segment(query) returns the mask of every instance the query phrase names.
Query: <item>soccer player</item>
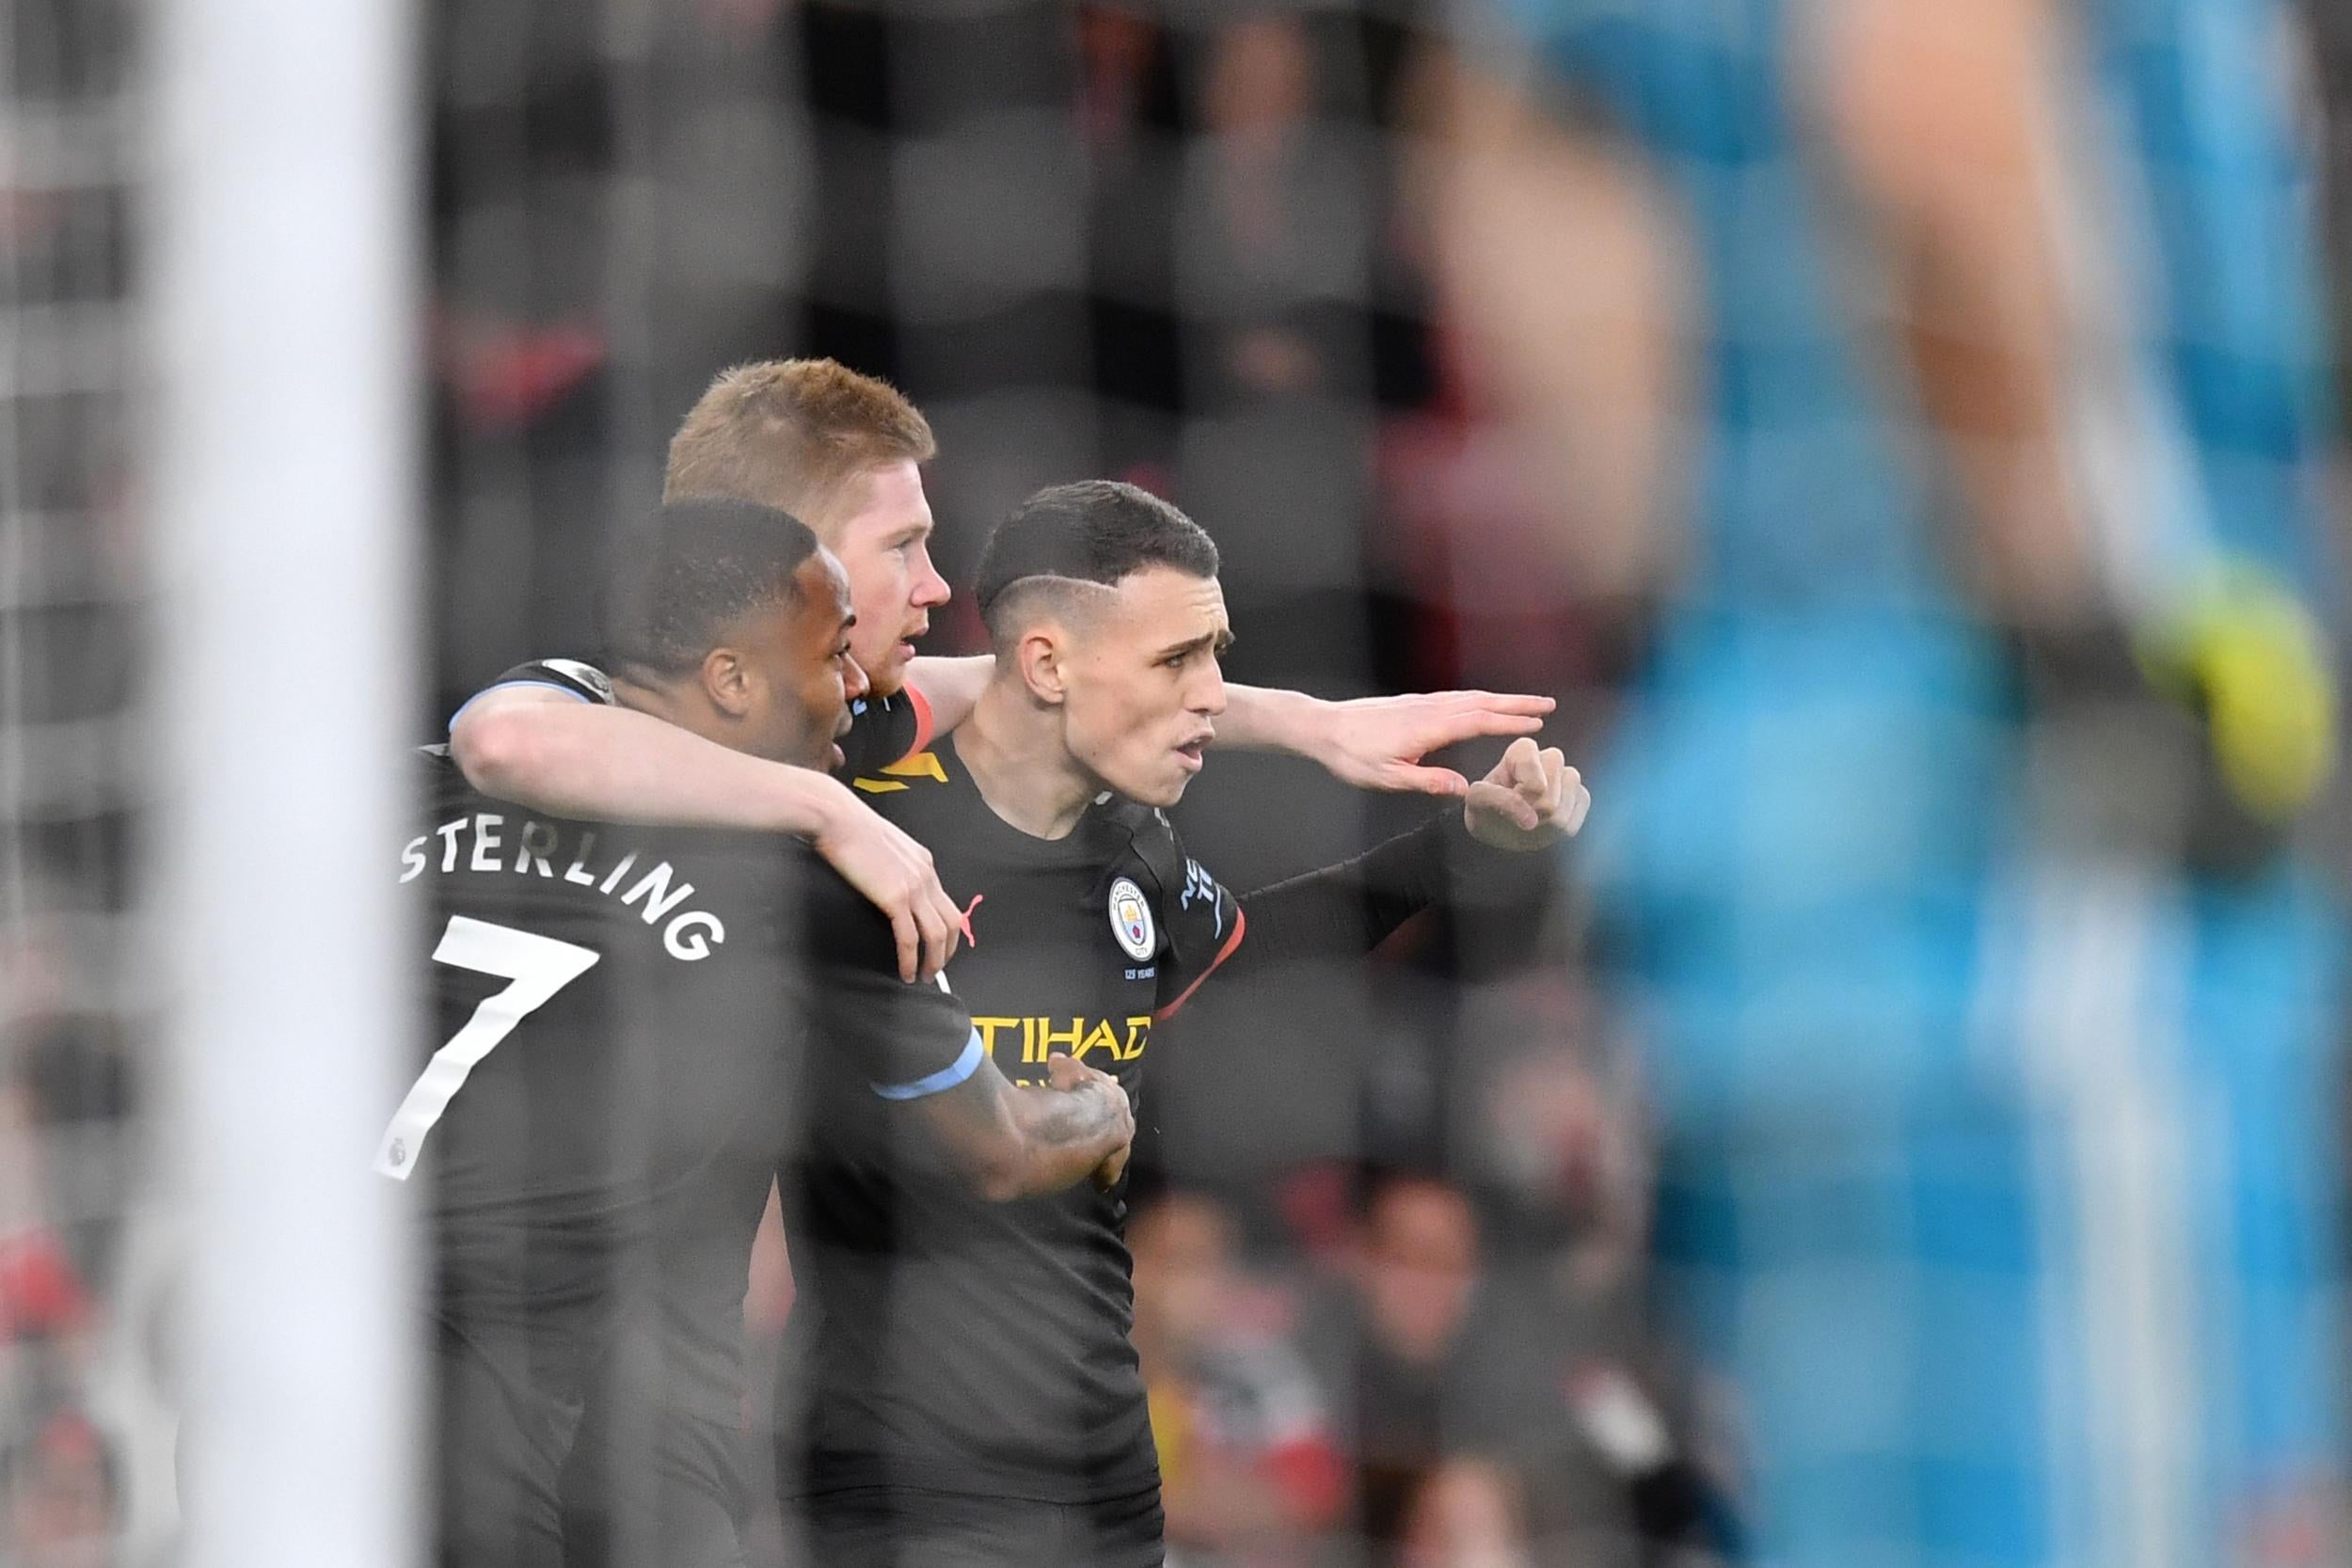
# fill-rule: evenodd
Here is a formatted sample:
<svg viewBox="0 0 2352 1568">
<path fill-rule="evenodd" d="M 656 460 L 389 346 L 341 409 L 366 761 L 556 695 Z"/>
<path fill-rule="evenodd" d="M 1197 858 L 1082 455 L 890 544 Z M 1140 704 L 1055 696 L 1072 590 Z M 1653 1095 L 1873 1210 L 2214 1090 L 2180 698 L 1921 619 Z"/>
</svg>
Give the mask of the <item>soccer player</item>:
<svg viewBox="0 0 2352 1568">
<path fill-rule="evenodd" d="M 2293 11 L 2280 0 L 1606 3 L 1503 0 L 1457 82 L 1454 156 L 1434 168 L 1441 287 L 1488 388 L 1549 454 L 1649 453 L 1652 470 L 1555 533 L 1591 587 L 1658 607 L 1653 659 L 1624 705 L 1607 774 L 1617 810 L 1584 855 L 1602 960 L 1595 980 L 1649 1051 L 1659 1127 L 1658 1281 L 1737 1434 L 1752 1560 L 1915 1568 L 2342 1560 L 2343 902 L 2296 828 L 2333 757 L 2332 650 L 2312 623 L 2339 593 L 2317 478 L 2334 447 L 2316 368 L 2307 118 L 2295 88 Z M 1688 499 L 1661 482 L 1686 436 Z"/>
<path fill-rule="evenodd" d="M 961 721 L 990 675 L 991 658 L 915 658 L 913 646 L 950 591 L 931 563 L 927 545 L 934 525 L 920 473 L 936 446 L 922 414 L 887 384 L 823 359 L 756 362 L 723 372 L 688 414 L 669 447 L 665 497 L 728 496 L 776 507 L 806 521 L 847 568 L 858 621 L 850 644 L 872 687 L 846 746 L 852 773 L 895 762 Z M 452 722 L 452 755 L 484 792 L 542 807 L 649 822 L 761 828 L 800 834 L 891 917 L 905 976 L 930 978 L 952 951 L 959 916 L 933 871 L 930 850 L 888 825 L 839 781 L 732 752 L 646 716 L 568 700 L 587 695 L 542 676 L 495 688 L 469 702 Z M 1235 686 L 1220 730 L 1223 744 L 1294 750 L 1359 787 L 1461 795 L 1469 785 L 1458 773 L 1420 765 L 1424 754 L 1474 736 L 1534 735 L 1553 704 L 1545 698 L 1460 691 L 1337 702 Z"/>
<path fill-rule="evenodd" d="M 1133 1119 L 1115 1083 L 1065 1063 L 1044 1091 L 1009 1089 L 956 1000 L 941 987 L 903 984 L 883 919 L 787 838 L 624 827 L 523 812 L 475 794 L 444 756 L 431 756 L 431 824 L 401 849 L 399 879 L 425 908 L 437 1037 L 374 1153 L 379 1173 L 412 1186 L 432 1243 L 430 1309 L 441 1562 L 548 1568 L 561 1560 L 557 1483 L 578 1420 L 625 1330 L 653 1340 L 678 1412 L 689 1415 L 740 1401 L 739 1301 L 795 1081 L 799 1042 L 814 1037 L 874 1102 L 920 1126 L 930 1157 L 986 1197 L 1048 1191 L 1082 1177 L 1125 1148 Z M 864 675 L 848 653 L 850 614 L 843 570 L 793 518 L 746 502 L 672 504 L 623 543 L 611 611 L 612 700 L 745 754 L 812 767 L 831 759 Z M 662 1498 L 679 1564 L 736 1560 L 726 1494 L 693 1444 L 703 1430 L 659 1411 L 663 1473 L 682 1478 Z"/>
<path fill-rule="evenodd" d="M 946 882 L 976 897 L 956 983 L 993 1056 L 1015 1082 L 1037 1080 L 1057 1049 L 1109 1069 L 1136 1099 L 1159 1025 L 1220 965 L 1364 953 L 1412 912 L 1445 895 L 1454 874 L 1491 875 L 1496 849 L 1533 849 L 1577 829 L 1589 800 L 1560 755 L 1521 738 L 1489 777 L 1468 788 L 1467 806 L 1351 862 L 1236 899 L 1186 852 L 1166 815 L 1197 772 L 1227 704 L 1217 658 L 1229 637 L 1214 543 L 1172 505 L 1123 483 L 1089 483 L 1044 490 L 998 527 L 984 552 L 977 592 L 995 649 L 993 674 L 964 725 L 915 765 L 895 768 L 876 806 L 933 848 Z M 987 1209 L 905 1162 L 875 1157 L 886 1144 L 865 1109 L 827 1121 L 784 1175 L 798 1297 L 791 1329 L 807 1412 L 803 1450 L 779 1456 L 818 1560 L 834 1568 L 893 1564 L 1149 1565 L 1162 1560 L 1156 1460 L 1129 1326 L 1133 1304 L 1119 1183 Z"/>
</svg>

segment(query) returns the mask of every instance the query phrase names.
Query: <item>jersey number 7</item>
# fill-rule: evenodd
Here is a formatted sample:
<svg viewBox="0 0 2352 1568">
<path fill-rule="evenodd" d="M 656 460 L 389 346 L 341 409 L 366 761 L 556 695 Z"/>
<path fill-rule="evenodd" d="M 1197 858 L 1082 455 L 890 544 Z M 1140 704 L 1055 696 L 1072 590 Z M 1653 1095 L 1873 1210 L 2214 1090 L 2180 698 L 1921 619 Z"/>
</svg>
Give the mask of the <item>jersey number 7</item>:
<svg viewBox="0 0 2352 1568">
<path fill-rule="evenodd" d="M 464 1026 L 434 1053 L 394 1114 L 385 1132 L 373 1168 L 380 1174 L 404 1182 L 416 1166 L 422 1144 L 469 1074 L 523 1020 L 600 960 L 597 952 L 554 939 L 459 915 L 452 917 L 432 957 L 436 962 L 509 979 L 512 984 L 481 1001 Z"/>
</svg>

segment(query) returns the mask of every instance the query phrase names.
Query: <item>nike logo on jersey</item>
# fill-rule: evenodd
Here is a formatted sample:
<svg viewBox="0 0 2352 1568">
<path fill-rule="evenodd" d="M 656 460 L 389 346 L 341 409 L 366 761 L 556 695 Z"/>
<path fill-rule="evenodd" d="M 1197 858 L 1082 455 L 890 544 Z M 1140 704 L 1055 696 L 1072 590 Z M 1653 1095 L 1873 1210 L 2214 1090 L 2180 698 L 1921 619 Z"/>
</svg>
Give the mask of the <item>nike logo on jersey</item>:
<svg viewBox="0 0 2352 1568">
<path fill-rule="evenodd" d="M 1215 936 L 1222 938 L 1222 901 L 1219 895 L 1221 890 L 1216 882 L 1197 860 L 1186 859 L 1185 883 L 1180 898 L 1180 907 L 1188 911 L 1197 898 L 1205 898 L 1215 912 Z"/>
</svg>

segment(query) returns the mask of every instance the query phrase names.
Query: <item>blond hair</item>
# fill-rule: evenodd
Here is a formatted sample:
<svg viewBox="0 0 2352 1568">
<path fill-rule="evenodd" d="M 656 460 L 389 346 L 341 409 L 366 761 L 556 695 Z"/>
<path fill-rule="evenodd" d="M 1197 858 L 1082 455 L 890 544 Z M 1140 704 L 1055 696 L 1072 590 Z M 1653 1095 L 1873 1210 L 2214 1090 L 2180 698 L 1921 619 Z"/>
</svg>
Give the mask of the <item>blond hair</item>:
<svg viewBox="0 0 2352 1568">
<path fill-rule="evenodd" d="M 789 512 L 828 540 L 845 515 L 841 503 L 855 497 L 855 481 L 876 467 L 901 461 L 925 462 L 936 453 L 935 438 L 923 416 L 893 387 L 828 359 L 762 360 L 723 372 L 688 414 L 670 445 L 664 481 L 664 500 L 720 497 L 753 501 Z"/>
</svg>

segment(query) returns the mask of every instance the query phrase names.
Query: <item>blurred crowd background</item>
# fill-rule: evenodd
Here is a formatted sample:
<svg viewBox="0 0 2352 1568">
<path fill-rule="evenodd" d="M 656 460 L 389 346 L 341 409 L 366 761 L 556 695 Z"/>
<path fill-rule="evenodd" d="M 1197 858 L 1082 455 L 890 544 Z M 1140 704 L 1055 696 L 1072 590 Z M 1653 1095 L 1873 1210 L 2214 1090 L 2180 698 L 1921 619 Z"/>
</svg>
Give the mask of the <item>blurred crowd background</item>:
<svg viewBox="0 0 2352 1568">
<path fill-rule="evenodd" d="M 749 358 L 829 355 L 905 389 L 937 430 L 935 557 L 960 591 L 989 524 L 1039 484 L 1102 474 L 1168 495 L 1217 537 L 1237 640 L 1228 674 L 1336 696 L 1469 685 L 1560 696 L 1551 734 L 1595 785 L 1592 828 L 1546 877 L 1407 928 L 1371 967 L 1205 991 L 1159 1053 L 1131 1239 L 1173 1562 L 1484 1568 L 1716 1561 L 2277 1563 L 2345 1560 L 2338 1380 L 2339 836 L 2332 801 L 2263 798 L 2264 757 L 2213 759 L 2130 657 L 2210 562 L 2323 627 L 2318 676 L 2342 665 L 2338 436 L 2352 193 L 2352 9 L 2270 0 L 2010 0 L 1954 8 L 1870 0 L 1521 0 L 1515 6 L 987 0 L 481 0 L 425 10 L 428 457 L 421 741 L 471 689 L 525 657 L 592 653 L 599 542 L 656 496 L 668 432 L 717 370 Z M 142 948 L 141 821 L 157 790 L 140 717 L 152 644 L 138 504 L 138 8 L 117 0 L 27 0 L 10 11 L 1 304 L 0 986 L 0 1561 L 151 1561 L 170 1541 L 170 1227 L 148 1222 L 154 996 Z M 1193 852 L 1243 889 L 1351 855 L 1432 808 L 1350 794 L 1298 760 L 1220 753 L 1182 808 Z M 2308 686 L 2292 639 L 2249 634 L 2257 689 Z M 791 1284 L 764 1258 L 747 1313 L 771 1342 Z M 2058 1348 L 2004 1338 L 2079 1307 L 2089 1327 Z M 961 595 L 927 652 L 981 645 Z"/>
</svg>

